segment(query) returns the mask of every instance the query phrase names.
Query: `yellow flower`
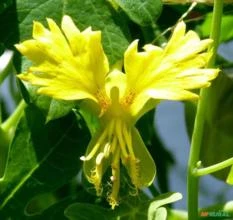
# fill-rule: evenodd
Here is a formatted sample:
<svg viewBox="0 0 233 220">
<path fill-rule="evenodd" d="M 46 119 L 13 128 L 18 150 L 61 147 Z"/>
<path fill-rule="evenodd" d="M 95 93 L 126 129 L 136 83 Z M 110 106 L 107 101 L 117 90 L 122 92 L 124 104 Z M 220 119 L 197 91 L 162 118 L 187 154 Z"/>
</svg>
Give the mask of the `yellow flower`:
<svg viewBox="0 0 233 220">
<path fill-rule="evenodd" d="M 80 33 L 70 17 L 64 16 L 62 20 L 61 30 L 52 19 L 48 19 L 49 31 L 38 22 L 34 22 L 33 39 L 16 45 L 17 49 L 35 64 L 24 73 L 19 75 L 19 78 L 34 85 L 40 86 L 38 92 L 58 99 L 71 100 L 83 100 L 81 107 L 89 110 L 99 118 L 100 127 L 89 143 L 85 156 L 80 157 L 84 162 L 83 168 L 85 176 L 95 187 L 97 195 L 101 195 L 103 190 L 103 176 L 108 174 L 107 169 L 111 167 L 111 173 L 108 177 L 111 187 L 107 198 L 113 209 L 118 204 L 120 185 L 120 170 L 121 164 L 125 167 L 135 189 L 141 188 L 149 185 L 153 182 L 156 171 L 154 161 L 145 146 L 139 133 L 135 127 L 136 121 L 145 113 L 156 106 L 161 99 L 176 100 L 198 99 L 198 95 L 190 90 L 209 86 L 211 80 L 217 76 L 219 70 L 205 68 L 211 54 L 205 51 L 211 44 L 211 40 L 200 40 L 197 34 L 192 31 L 185 32 L 185 26 L 183 22 L 178 23 L 170 39 L 165 48 L 158 47 L 150 44 L 144 46 L 144 52 L 138 52 L 138 41 L 131 42 L 124 55 L 124 65 L 125 73 L 118 69 L 114 69 L 110 72 L 107 58 L 102 48 L 100 31 L 93 31 L 89 28 Z"/>
</svg>

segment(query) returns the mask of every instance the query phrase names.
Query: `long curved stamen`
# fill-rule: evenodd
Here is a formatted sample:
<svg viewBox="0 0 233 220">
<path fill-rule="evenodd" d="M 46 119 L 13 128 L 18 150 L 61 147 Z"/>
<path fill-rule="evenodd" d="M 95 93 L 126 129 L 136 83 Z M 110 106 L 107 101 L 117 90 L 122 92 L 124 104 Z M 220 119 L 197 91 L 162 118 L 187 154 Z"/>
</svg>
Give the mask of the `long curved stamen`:
<svg viewBox="0 0 233 220">
<path fill-rule="evenodd" d="M 112 142 L 110 152 L 111 150 L 112 154 L 114 154 L 117 146 L 117 138 L 118 137 L 114 136 Z"/>
<path fill-rule="evenodd" d="M 109 142 L 107 142 L 104 147 L 103 153 L 105 158 L 108 158 L 110 153 L 111 145 Z"/>
<path fill-rule="evenodd" d="M 121 105 L 125 107 L 126 108 L 127 108 L 132 104 L 134 100 L 136 95 L 136 91 L 135 91 L 132 89 L 131 89 L 124 98 L 122 102 L 121 100 Z"/>
<path fill-rule="evenodd" d="M 132 145 L 132 139 L 130 130 L 128 129 L 126 124 L 124 124 L 123 127 L 123 133 L 122 131 L 123 135 L 124 139 L 125 139 L 126 145 L 131 157 L 135 157 L 134 154 L 133 148 Z"/>
<path fill-rule="evenodd" d="M 103 173 L 103 168 L 102 163 L 104 156 L 104 155 L 102 152 L 98 154 L 96 158 L 96 165 L 92 172 L 91 177 L 90 179 L 89 177 L 90 182 L 92 182 L 95 186 L 96 192 L 99 197 L 102 193 L 102 188 L 101 184 Z"/>
<path fill-rule="evenodd" d="M 122 124 L 121 120 L 117 119 L 116 120 L 116 131 L 117 139 L 118 139 L 121 150 L 122 155 L 124 159 L 127 159 L 128 157 L 128 153 L 126 149 L 126 145 L 124 139 L 123 140 L 122 128 Z"/>
<path fill-rule="evenodd" d="M 99 104 L 101 107 L 101 111 L 99 115 L 99 117 L 102 117 L 103 115 L 106 111 L 111 103 L 111 102 L 103 91 L 99 90 L 96 92 L 96 96 L 99 102 Z"/>
<path fill-rule="evenodd" d="M 108 196 L 108 200 L 113 210 L 118 204 L 118 195 L 120 187 L 120 148 L 117 148 L 114 157 L 114 159 L 111 166 L 112 166 L 112 174 L 111 178 L 112 184 L 112 191 L 110 195 Z"/>
<path fill-rule="evenodd" d="M 108 138 L 111 139 L 113 135 L 113 131 L 115 126 L 115 120 L 111 120 L 111 121 L 108 127 Z"/>
<path fill-rule="evenodd" d="M 90 160 L 92 157 L 93 159 L 93 157 L 102 145 L 103 142 L 107 135 L 108 129 L 105 129 L 104 131 L 98 140 L 97 143 L 93 148 L 90 153 L 86 156 L 81 156 L 80 159 L 84 161 Z"/>
<path fill-rule="evenodd" d="M 91 159 L 92 157 L 93 159 L 93 157 L 96 153 L 98 150 L 100 146 L 100 143 L 97 143 L 92 150 L 87 156 L 82 156 L 81 155 L 80 160 L 85 161 L 87 161 Z"/>
</svg>

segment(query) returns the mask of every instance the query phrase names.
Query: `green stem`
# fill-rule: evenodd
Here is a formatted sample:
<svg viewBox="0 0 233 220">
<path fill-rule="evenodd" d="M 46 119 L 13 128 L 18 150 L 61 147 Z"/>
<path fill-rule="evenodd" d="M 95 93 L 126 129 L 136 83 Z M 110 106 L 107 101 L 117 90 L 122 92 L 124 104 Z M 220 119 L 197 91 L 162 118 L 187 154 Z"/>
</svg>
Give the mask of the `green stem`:
<svg viewBox="0 0 233 220">
<path fill-rule="evenodd" d="M 0 179 L 4 174 L 4 172 L 6 164 L 9 147 L 14 134 L 15 129 L 20 118 L 26 105 L 27 104 L 23 101 L 21 101 L 14 112 L 12 114 L 4 123 L 0 124 Z"/>
<path fill-rule="evenodd" d="M 155 37 L 151 43 L 153 44 L 156 43 L 161 46 L 162 45 L 167 42 L 167 40 L 165 36 L 165 33 L 160 31 L 159 27 L 155 24 L 153 22 L 152 27 L 154 36 L 156 36 L 156 39 Z"/>
<path fill-rule="evenodd" d="M 229 166 L 233 165 L 233 157 L 231 158 L 230 158 L 226 160 L 210 166 L 204 168 L 200 168 L 193 171 L 193 174 L 197 176 L 201 176 L 210 174 L 216 172 L 225 168 Z"/>
<path fill-rule="evenodd" d="M 9 132 L 11 129 L 16 127 L 16 125 L 18 122 L 26 106 L 26 104 L 23 99 L 19 104 L 16 109 L 10 117 L 3 123 L 2 123 L 1 127 L 5 132 Z"/>
<path fill-rule="evenodd" d="M 208 108 L 208 103 L 209 89 L 201 89 L 200 96 L 200 100 L 198 104 L 196 118 L 195 117 L 194 129 L 191 142 L 190 154 L 188 164 L 187 188 L 188 202 L 188 220 L 198 220 L 198 197 L 199 177 L 193 174 L 196 168 L 196 165 L 199 160 L 201 144 L 203 136 L 204 126 L 204 121 L 206 109 Z M 223 0 L 215 0 L 214 2 L 213 17 L 210 38 L 214 40 L 211 50 L 213 53 L 212 59 L 210 61 L 208 67 L 212 67 L 215 61 L 215 59 L 219 42 L 220 31 L 221 25 L 221 20 L 223 4 Z"/>
<path fill-rule="evenodd" d="M 12 62 L 13 52 L 9 50 L 6 50 L 2 56 L 1 55 L 1 60 L 0 77 L 0 86 L 4 80 L 8 75 L 11 70 L 13 65 L 12 66 Z"/>
<path fill-rule="evenodd" d="M 154 39 L 151 43 L 153 44 L 157 42 L 157 44 L 161 46 L 165 43 L 167 43 L 167 38 L 166 40 L 165 34 L 173 29 L 174 29 L 175 25 L 172 27 L 167 28 L 165 31 L 161 32 L 158 26 L 154 23 L 153 22 L 152 27 L 154 33 L 154 37 L 155 36 L 157 37 L 155 38 Z M 196 7 L 197 3 L 195 2 L 194 1 L 191 5 L 179 19 L 178 21 L 180 21 L 184 20 L 195 7 Z"/>
</svg>

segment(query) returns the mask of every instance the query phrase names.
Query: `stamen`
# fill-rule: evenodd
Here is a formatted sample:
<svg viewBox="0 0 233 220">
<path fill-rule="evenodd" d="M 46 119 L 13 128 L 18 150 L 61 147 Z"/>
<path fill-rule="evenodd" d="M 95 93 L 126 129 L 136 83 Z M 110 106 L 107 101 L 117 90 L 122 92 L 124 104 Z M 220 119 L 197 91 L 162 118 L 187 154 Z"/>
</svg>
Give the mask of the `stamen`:
<svg viewBox="0 0 233 220">
<path fill-rule="evenodd" d="M 86 159 L 86 157 L 85 156 L 81 156 L 80 159 L 80 160 L 85 161 Z"/>
<path fill-rule="evenodd" d="M 107 96 L 106 96 L 104 92 L 99 89 L 96 93 L 96 96 L 98 100 L 101 107 L 101 111 L 99 117 L 101 117 L 106 111 L 111 103 L 111 102 Z"/>
<path fill-rule="evenodd" d="M 134 186 L 137 186 L 135 187 L 140 188 L 141 186 L 139 175 L 140 174 L 139 170 L 140 170 L 139 162 L 140 162 L 137 158 L 133 158 L 129 157 L 129 167 L 130 169 L 129 174 L 132 182 Z"/>
<path fill-rule="evenodd" d="M 114 135 L 111 145 L 110 153 L 111 151 L 114 155 L 116 149 L 117 143 L 117 137 L 115 136 Z"/>
<path fill-rule="evenodd" d="M 90 182 L 94 184 L 95 186 L 96 192 L 99 197 L 102 193 L 102 185 L 101 183 L 103 174 L 102 167 L 103 167 L 102 165 L 102 161 L 104 157 L 104 156 L 103 152 L 102 152 L 98 154 L 96 158 L 96 165 L 95 167 L 91 172 Z"/>
<path fill-rule="evenodd" d="M 104 148 L 104 153 L 103 153 L 105 158 L 109 157 L 110 151 L 111 146 L 109 142 L 107 143 L 106 144 Z"/>
<path fill-rule="evenodd" d="M 111 121 L 108 127 L 108 138 L 110 139 L 113 135 L 113 130 L 115 126 L 115 120 L 111 120 Z"/>
<path fill-rule="evenodd" d="M 91 151 L 87 156 L 82 156 L 81 155 L 80 160 L 85 161 L 87 161 L 91 159 L 96 153 L 99 149 L 101 147 L 102 143 L 106 137 L 107 135 L 107 131 L 108 131 L 106 128 L 98 140 L 96 144 Z"/>
<path fill-rule="evenodd" d="M 129 151 L 130 156 L 134 158 L 135 158 L 135 157 L 132 144 L 132 138 L 130 130 L 128 129 L 126 124 L 124 124 L 123 127 L 123 133 L 122 131 L 125 141 L 126 141 L 126 145 Z"/>
<path fill-rule="evenodd" d="M 129 106 L 133 103 L 136 93 L 137 92 L 130 90 L 132 91 L 129 91 L 127 95 L 126 95 L 121 103 L 121 105 L 125 106 L 123 107 L 128 107 Z"/>
<path fill-rule="evenodd" d="M 116 132 L 119 143 L 120 144 L 121 152 L 124 158 L 127 158 L 128 156 L 128 154 L 125 145 L 126 147 L 126 145 L 123 138 L 122 129 L 122 124 L 121 120 L 117 119 L 119 120 L 116 120 Z"/>
<path fill-rule="evenodd" d="M 98 150 L 100 146 L 100 143 L 97 143 L 93 148 L 91 152 L 86 156 L 82 156 L 81 155 L 80 160 L 84 161 L 88 161 L 89 160 L 95 155 Z"/>
<path fill-rule="evenodd" d="M 112 163 L 112 174 L 111 178 L 112 184 L 112 191 L 110 195 L 108 196 L 108 200 L 113 210 L 118 204 L 118 195 L 120 187 L 120 150 L 119 148 L 116 150 L 116 154 L 114 155 L 114 159 Z"/>
<path fill-rule="evenodd" d="M 96 164 L 98 167 L 101 163 L 104 157 L 104 152 L 103 154 L 102 152 L 98 154 L 96 158 Z"/>
<path fill-rule="evenodd" d="M 96 166 L 91 172 L 91 177 L 89 178 L 88 179 L 89 182 L 93 184 L 94 184 L 96 192 L 96 193 L 99 197 L 101 195 L 103 190 L 102 187 L 101 180 L 102 182 L 102 165 L 100 164 L 101 165 L 96 165 Z"/>
</svg>

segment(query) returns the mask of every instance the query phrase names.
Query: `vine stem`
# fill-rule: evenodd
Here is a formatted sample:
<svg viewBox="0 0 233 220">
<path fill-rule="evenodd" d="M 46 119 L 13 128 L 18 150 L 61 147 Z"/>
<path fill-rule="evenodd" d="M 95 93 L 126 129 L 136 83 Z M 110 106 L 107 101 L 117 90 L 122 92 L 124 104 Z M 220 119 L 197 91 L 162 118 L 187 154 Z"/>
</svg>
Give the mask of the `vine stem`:
<svg viewBox="0 0 233 220">
<path fill-rule="evenodd" d="M 7 50 L 3 53 L 4 54 L 0 56 L 0 86 L 2 83 L 9 74 L 10 70 L 11 71 L 13 64 L 12 66 L 13 51 Z"/>
<path fill-rule="evenodd" d="M 231 158 L 230 158 L 226 160 L 210 166 L 203 168 L 198 168 L 194 171 L 193 172 L 194 175 L 199 176 L 207 175 L 212 173 L 216 172 L 225 168 L 233 165 L 233 157 Z"/>
<path fill-rule="evenodd" d="M 199 177 L 195 175 L 196 167 L 197 163 L 199 160 L 201 145 L 202 140 L 203 136 L 204 126 L 204 121 L 206 109 L 208 108 L 208 97 L 211 95 L 208 89 L 201 89 L 200 94 L 200 99 L 197 108 L 197 112 L 195 120 L 193 133 L 191 143 L 189 159 L 188 164 L 187 187 L 188 205 L 188 220 L 198 220 L 198 204 L 199 182 Z M 214 3 L 213 16 L 211 29 L 210 38 L 213 39 L 213 44 L 210 49 L 213 54 L 211 59 L 209 62 L 208 67 L 212 67 L 214 65 L 218 47 L 220 34 L 221 24 L 221 20 L 223 5 L 223 0 L 215 0 Z"/>
<path fill-rule="evenodd" d="M 11 128 L 15 128 L 17 123 L 18 123 L 19 119 L 21 116 L 26 106 L 26 104 L 23 99 L 19 104 L 16 109 L 12 114 L 5 122 L 0 125 L 1 129 L 6 132 L 10 132 Z"/>
</svg>

